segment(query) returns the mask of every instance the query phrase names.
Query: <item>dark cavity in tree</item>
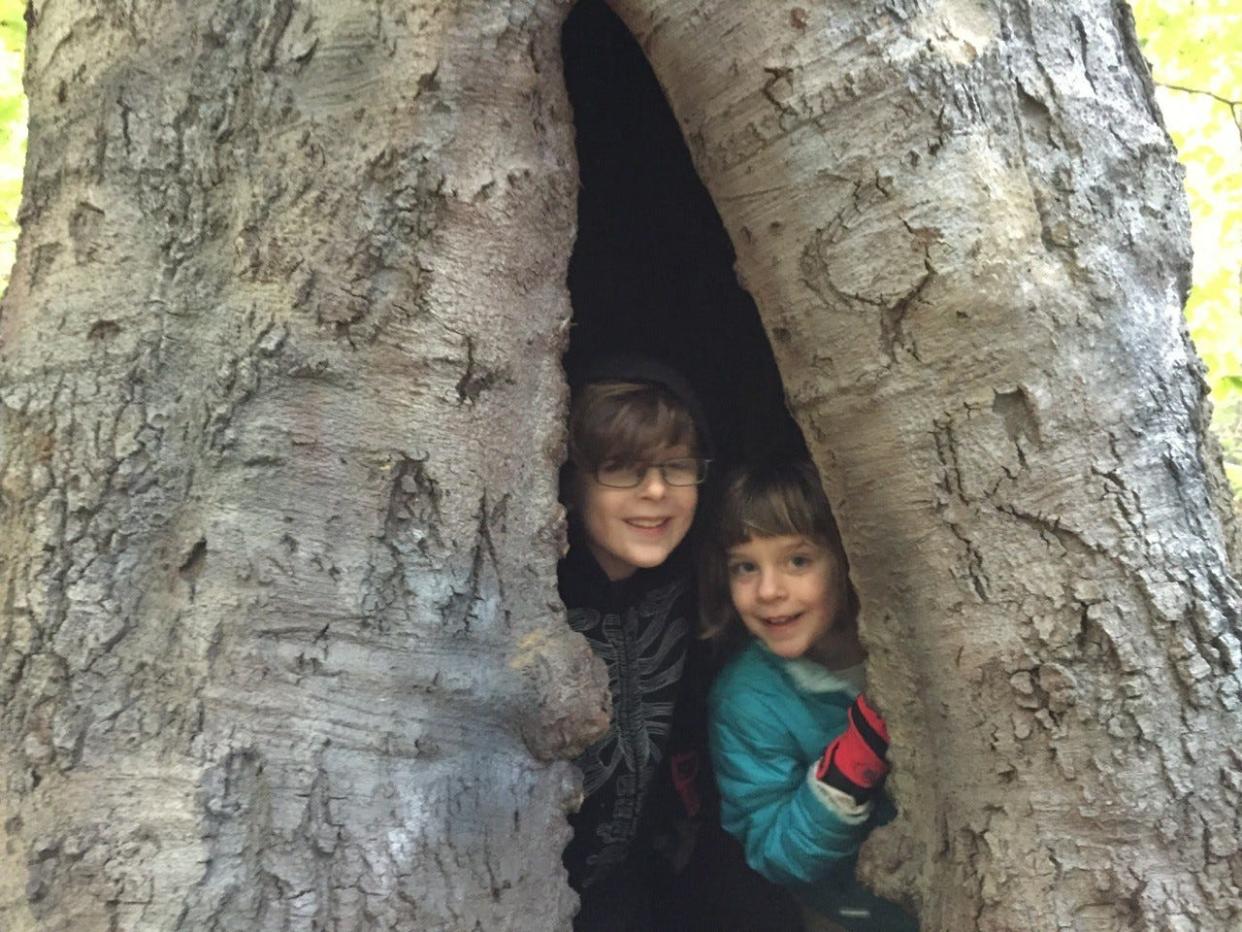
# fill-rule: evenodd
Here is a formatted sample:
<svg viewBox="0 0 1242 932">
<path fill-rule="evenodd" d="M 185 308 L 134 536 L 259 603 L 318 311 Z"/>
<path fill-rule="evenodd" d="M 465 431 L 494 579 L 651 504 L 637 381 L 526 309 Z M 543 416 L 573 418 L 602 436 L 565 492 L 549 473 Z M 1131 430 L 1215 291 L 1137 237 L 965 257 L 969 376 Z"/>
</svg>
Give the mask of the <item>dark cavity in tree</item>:
<svg viewBox="0 0 1242 932">
<path fill-rule="evenodd" d="M 752 299 L 736 282 L 733 249 L 710 197 L 696 173 L 676 121 L 637 42 L 602 0 L 582 0 L 568 17 L 563 34 L 565 76 L 574 113 L 581 184 L 578 206 L 579 234 L 571 257 L 568 282 L 575 315 L 565 364 L 570 374 L 593 357 L 614 351 L 641 351 L 660 358 L 687 374 L 700 393 L 715 432 L 718 457 L 724 461 L 804 452 L 803 437 L 785 407 L 782 382 Z"/>
<path fill-rule="evenodd" d="M 746 458 L 806 455 L 802 435 L 786 408 L 781 379 L 753 301 L 734 277 L 734 251 L 710 197 L 696 173 L 679 128 L 654 75 L 633 37 L 602 0 L 581 0 L 568 17 L 563 34 L 565 75 L 574 116 L 581 185 L 578 203 L 578 236 L 571 258 L 568 283 L 575 314 L 565 365 L 571 375 L 600 355 L 618 351 L 641 351 L 675 366 L 695 384 L 712 424 L 719 470 Z M 653 890 L 653 909 L 677 928 L 785 932 L 799 927 L 798 910 L 786 892 L 745 869 L 741 847 L 716 825 L 703 825 L 699 831 L 698 850 L 674 890 Z"/>
</svg>

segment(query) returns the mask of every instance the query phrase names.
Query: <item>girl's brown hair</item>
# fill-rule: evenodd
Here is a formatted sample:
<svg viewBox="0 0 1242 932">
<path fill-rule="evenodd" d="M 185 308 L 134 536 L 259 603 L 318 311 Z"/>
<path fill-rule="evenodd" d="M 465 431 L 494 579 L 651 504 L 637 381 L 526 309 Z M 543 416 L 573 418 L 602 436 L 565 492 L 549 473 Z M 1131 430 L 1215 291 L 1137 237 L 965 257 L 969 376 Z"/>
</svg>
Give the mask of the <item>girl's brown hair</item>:
<svg viewBox="0 0 1242 932">
<path fill-rule="evenodd" d="M 846 609 L 849 623 L 856 623 L 859 607 L 858 597 L 849 578 L 848 560 L 830 507 L 813 465 L 803 460 L 735 470 L 723 484 L 712 515 L 711 528 L 699 552 L 700 633 L 727 653 L 745 641 L 745 632 L 732 603 L 727 567 L 728 549 L 755 538 L 798 535 L 827 548 L 839 562 L 848 586 Z"/>
</svg>

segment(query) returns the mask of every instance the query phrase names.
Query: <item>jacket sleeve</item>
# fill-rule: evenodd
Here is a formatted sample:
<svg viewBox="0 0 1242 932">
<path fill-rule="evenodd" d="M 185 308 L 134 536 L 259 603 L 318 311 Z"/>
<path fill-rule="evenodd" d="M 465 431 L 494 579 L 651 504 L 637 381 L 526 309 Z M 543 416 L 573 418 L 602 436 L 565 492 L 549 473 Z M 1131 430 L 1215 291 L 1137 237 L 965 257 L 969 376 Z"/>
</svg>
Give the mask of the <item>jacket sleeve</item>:
<svg viewBox="0 0 1242 932">
<path fill-rule="evenodd" d="M 720 793 L 723 827 L 743 844 L 749 865 L 774 883 L 811 883 L 822 879 L 854 857 L 870 829 L 871 804 L 856 805 L 823 792 L 814 775 L 814 763 L 801 760 L 795 742 L 780 729 L 780 709 L 751 692 L 742 703 L 725 698 L 713 706 L 710 729 L 711 751 Z"/>
</svg>

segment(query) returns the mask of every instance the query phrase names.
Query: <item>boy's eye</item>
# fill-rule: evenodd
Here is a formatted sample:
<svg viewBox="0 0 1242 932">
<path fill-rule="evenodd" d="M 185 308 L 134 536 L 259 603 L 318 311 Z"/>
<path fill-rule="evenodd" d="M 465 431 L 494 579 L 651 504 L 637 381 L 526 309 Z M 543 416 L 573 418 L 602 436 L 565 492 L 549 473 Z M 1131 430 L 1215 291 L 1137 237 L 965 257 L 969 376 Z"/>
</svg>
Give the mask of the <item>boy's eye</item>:
<svg viewBox="0 0 1242 932">
<path fill-rule="evenodd" d="M 596 477 L 600 483 L 610 487 L 626 488 L 638 485 L 641 480 L 644 469 L 641 465 L 614 459 L 602 462 L 596 469 Z"/>
<path fill-rule="evenodd" d="M 662 465 L 662 470 L 665 480 L 672 485 L 683 486 L 697 484 L 700 480 L 700 460 L 693 458 L 685 457 L 666 460 Z"/>
</svg>

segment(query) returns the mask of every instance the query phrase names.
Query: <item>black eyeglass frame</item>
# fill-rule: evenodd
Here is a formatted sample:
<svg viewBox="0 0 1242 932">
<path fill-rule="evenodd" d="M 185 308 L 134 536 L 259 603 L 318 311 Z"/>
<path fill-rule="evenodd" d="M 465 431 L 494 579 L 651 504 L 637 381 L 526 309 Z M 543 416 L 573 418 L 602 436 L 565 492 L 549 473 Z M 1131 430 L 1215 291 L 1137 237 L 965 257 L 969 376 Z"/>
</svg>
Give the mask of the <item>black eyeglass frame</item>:
<svg viewBox="0 0 1242 932">
<path fill-rule="evenodd" d="M 636 469 L 635 481 L 622 484 L 606 481 L 601 476 L 603 465 L 592 467 L 579 467 L 593 478 L 596 483 L 607 488 L 624 489 L 637 488 L 645 482 L 651 469 L 659 470 L 662 481 L 671 487 L 678 488 L 686 488 L 701 485 L 706 481 L 710 465 L 714 459 L 701 457 L 678 457 L 662 462 L 650 462 L 638 461 L 624 465 Z M 674 482 L 669 478 L 668 468 L 671 464 L 694 462 L 696 478 L 691 482 Z"/>
</svg>

